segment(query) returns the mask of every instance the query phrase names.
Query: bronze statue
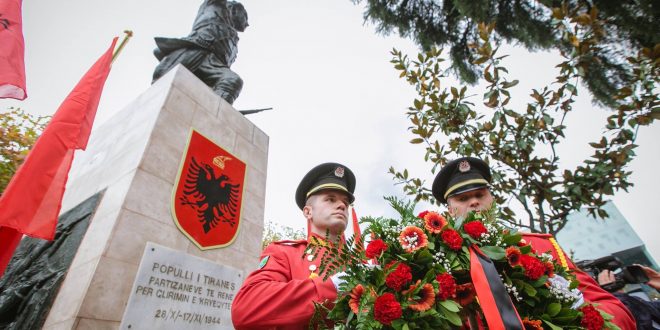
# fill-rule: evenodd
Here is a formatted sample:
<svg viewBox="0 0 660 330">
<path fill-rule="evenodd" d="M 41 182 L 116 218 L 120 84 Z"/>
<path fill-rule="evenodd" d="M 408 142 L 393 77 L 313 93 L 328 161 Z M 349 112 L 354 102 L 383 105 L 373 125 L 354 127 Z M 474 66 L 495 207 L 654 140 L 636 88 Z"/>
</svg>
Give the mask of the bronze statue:
<svg viewBox="0 0 660 330">
<path fill-rule="evenodd" d="M 217 0 L 204 0 L 199 10 L 193 26 L 192 32 L 185 38 L 169 38 L 155 37 L 157 47 L 153 53 L 160 62 L 156 68 L 153 75 L 154 82 L 177 64 L 181 63 L 209 86 L 219 95 L 229 103 L 233 103 L 240 93 L 243 83 L 242 79 L 234 72 L 229 69 L 235 60 L 237 54 L 238 32 L 243 32 L 248 25 L 247 13 L 243 5 L 235 1 Z"/>
</svg>

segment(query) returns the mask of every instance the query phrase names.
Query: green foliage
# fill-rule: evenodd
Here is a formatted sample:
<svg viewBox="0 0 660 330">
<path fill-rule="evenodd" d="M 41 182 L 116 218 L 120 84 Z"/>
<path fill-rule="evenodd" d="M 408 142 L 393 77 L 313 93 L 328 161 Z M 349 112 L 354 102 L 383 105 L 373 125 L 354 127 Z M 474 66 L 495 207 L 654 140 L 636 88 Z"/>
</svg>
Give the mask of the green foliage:
<svg viewBox="0 0 660 330">
<path fill-rule="evenodd" d="M 564 227 L 566 216 L 571 212 L 587 206 L 591 215 L 608 216 L 602 208 L 608 196 L 620 189 L 625 190 L 632 185 L 626 166 L 634 157 L 636 129 L 660 117 L 660 110 L 657 89 L 660 67 L 660 46 L 653 50 L 644 49 L 635 57 L 627 58 L 636 75 L 614 95 L 619 105 L 607 120 L 602 137 L 598 142 L 590 143 L 594 153 L 575 168 L 561 171 L 556 146 L 564 141 L 567 115 L 572 109 L 579 82 L 589 70 L 583 61 L 595 39 L 598 23 L 580 25 L 569 31 L 563 20 L 556 20 L 556 30 L 564 30 L 563 39 L 572 40 L 574 50 L 557 66 L 559 74 L 550 86 L 531 90 L 531 99 L 525 109 L 513 109 L 508 105 L 511 97 L 510 91 L 519 81 L 507 79 L 508 70 L 503 66 L 496 45 L 491 42 L 494 24 L 478 26 L 478 41 L 469 45 L 474 59 L 473 63 L 482 69 L 484 78 L 488 85 L 483 95 L 483 110 L 478 110 L 477 102 L 465 86 L 455 87 L 443 87 L 441 82 L 447 75 L 448 69 L 443 68 L 442 50 L 434 48 L 419 54 L 414 61 L 394 49 L 392 62 L 402 78 L 415 87 L 419 95 L 407 113 L 411 123 L 410 130 L 415 137 L 410 143 L 426 145 L 424 160 L 433 163 L 433 171 L 456 156 L 477 156 L 489 162 L 493 172 L 492 190 L 499 205 L 503 205 L 503 219 L 512 225 L 528 228 L 536 232 L 556 233 Z M 421 179 L 411 177 L 407 170 L 399 171 L 389 168 L 396 181 L 403 184 L 404 193 L 415 196 L 415 200 L 435 201 Z M 510 203 L 517 204 L 525 213 L 527 220 L 514 213 Z M 555 15 L 564 15 L 559 9 Z"/>
<path fill-rule="evenodd" d="M 39 136 L 45 127 L 50 118 L 49 116 L 34 116 L 29 114 L 18 108 L 10 107 L 6 113 L 0 113 L 0 194 L 2 194 L 15 172 L 22 163 Z"/>
<path fill-rule="evenodd" d="M 333 274 L 346 271 L 349 265 L 355 265 L 361 263 L 363 247 L 361 241 L 356 241 L 355 236 L 348 238 L 344 244 L 339 244 L 339 242 L 334 242 L 328 246 L 323 242 L 330 242 L 328 235 L 326 234 L 325 241 L 322 241 L 316 237 L 312 237 L 308 248 L 316 258 L 321 258 L 322 261 L 319 268 L 319 274 L 324 274 L 324 280 L 326 280 Z"/>
<path fill-rule="evenodd" d="M 291 240 L 306 239 L 306 232 L 302 228 L 298 229 L 294 229 L 290 227 L 281 225 L 270 221 L 266 221 L 264 228 L 262 243 L 262 249 L 266 247 L 269 244 L 275 241 L 286 240 Z"/>
<path fill-rule="evenodd" d="M 585 40 L 578 34 L 577 39 L 566 39 L 563 31 L 556 29 L 557 23 L 579 30 L 582 26 L 597 25 L 593 35 L 599 39 L 597 44 L 582 44 L 582 49 L 590 53 L 584 57 L 581 64 L 586 70 L 585 82 L 598 101 L 611 106 L 616 103 L 612 96 L 636 75 L 625 58 L 635 54 L 643 48 L 652 48 L 660 42 L 660 5 L 655 0 L 626 1 L 594 0 L 589 2 L 578 0 L 550 1 L 523 0 L 519 1 L 497 0 L 453 1 L 430 0 L 351 0 L 355 3 L 365 3 L 365 19 L 375 24 L 378 32 L 385 34 L 396 32 L 403 37 L 412 38 L 425 52 L 435 47 L 449 47 L 449 55 L 452 61 L 452 69 L 463 81 L 473 84 L 485 73 L 477 65 L 478 56 L 469 47 L 480 39 L 479 22 L 495 25 L 494 38 L 496 46 L 505 41 L 521 45 L 530 50 L 555 49 L 567 54 L 575 50 L 575 40 Z"/>
</svg>

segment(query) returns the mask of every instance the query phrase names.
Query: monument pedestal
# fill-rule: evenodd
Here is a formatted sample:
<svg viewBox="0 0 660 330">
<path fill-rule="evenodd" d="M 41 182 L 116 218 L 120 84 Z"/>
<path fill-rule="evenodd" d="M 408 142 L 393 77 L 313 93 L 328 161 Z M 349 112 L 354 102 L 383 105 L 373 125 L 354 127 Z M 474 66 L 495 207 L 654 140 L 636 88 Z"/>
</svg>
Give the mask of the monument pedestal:
<svg viewBox="0 0 660 330">
<path fill-rule="evenodd" d="M 129 300 L 134 298 L 139 284 L 136 277 L 148 271 L 159 272 L 153 259 L 146 260 L 152 263 L 138 274 L 138 269 L 143 258 L 148 258 L 144 248 L 156 246 L 170 255 L 193 255 L 195 262 L 226 266 L 230 273 L 243 278 L 258 265 L 263 229 L 268 143 L 268 136 L 223 100 L 184 67 L 177 66 L 119 113 L 93 131 L 86 151 L 77 153 L 70 173 L 62 208 L 63 213 L 100 191 L 105 190 L 77 252 L 46 319 L 43 329 L 115 329 L 129 326 L 122 323 Z M 228 247 L 202 251 L 177 228 L 171 213 L 172 194 L 191 127 L 247 164 L 247 168 L 243 191 L 243 205 L 237 237 Z M 174 273 L 164 269 L 160 280 L 173 281 Z M 176 318 L 182 328 L 206 328 L 195 323 L 187 324 Z M 216 298 L 218 304 L 227 302 L 231 290 L 227 289 L 228 293 Z M 144 319 L 156 319 L 156 314 L 145 311 Z M 208 288 L 186 287 L 192 294 Z M 170 327 L 164 323 L 154 323 L 151 329 Z M 186 269 L 192 273 L 212 276 L 193 269 Z M 218 324 L 230 326 L 224 319 Z"/>
</svg>

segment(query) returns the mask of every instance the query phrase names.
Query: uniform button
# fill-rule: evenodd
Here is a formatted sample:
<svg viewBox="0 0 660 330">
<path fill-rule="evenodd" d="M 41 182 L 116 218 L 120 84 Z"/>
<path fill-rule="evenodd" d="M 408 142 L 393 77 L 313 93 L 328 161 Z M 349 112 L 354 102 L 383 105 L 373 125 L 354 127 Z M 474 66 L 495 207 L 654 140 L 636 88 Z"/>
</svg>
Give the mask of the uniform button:
<svg viewBox="0 0 660 330">
<path fill-rule="evenodd" d="M 316 265 L 310 265 L 309 268 L 309 270 L 313 272 L 314 271 L 318 268 L 317 267 Z"/>
<path fill-rule="evenodd" d="M 314 256 L 312 255 L 308 255 L 307 258 L 307 260 L 311 262 L 312 261 L 314 260 Z"/>
<path fill-rule="evenodd" d="M 309 250 L 306 250 L 306 254 L 311 255 L 313 254 L 313 252 L 310 248 Z"/>
</svg>

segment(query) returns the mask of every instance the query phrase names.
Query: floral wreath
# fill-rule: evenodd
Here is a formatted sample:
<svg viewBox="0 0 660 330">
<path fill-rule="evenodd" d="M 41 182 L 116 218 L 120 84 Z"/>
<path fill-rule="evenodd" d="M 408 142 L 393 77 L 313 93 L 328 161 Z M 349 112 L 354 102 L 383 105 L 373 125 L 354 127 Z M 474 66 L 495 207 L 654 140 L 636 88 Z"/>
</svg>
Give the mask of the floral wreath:
<svg viewBox="0 0 660 330">
<path fill-rule="evenodd" d="M 399 219 L 365 217 L 359 222 L 367 227 L 363 237 L 371 237 L 366 249 L 360 239 L 350 238 L 343 244 L 332 244 L 324 246 L 314 237 L 307 248 L 321 259 L 319 271 L 326 278 L 342 271 L 337 300 L 329 304 L 315 303 L 315 313 L 309 328 L 327 329 L 331 320 L 335 329 L 428 329 L 481 328 L 492 323 L 492 310 L 502 309 L 499 302 L 502 298 L 513 305 L 519 324 L 526 329 L 619 329 L 611 321 L 612 317 L 592 304 L 583 302 L 575 275 L 559 263 L 548 253 L 540 255 L 522 239 L 522 234 L 513 229 L 507 228 L 497 221 L 498 210 L 495 205 L 484 211 L 470 213 L 463 219 L 431 211 L 414 214 L 415 204 L 388 197 L 390 204 L 400 215 Z M 488 295 L 482 294 L 483 280 L 478 280 L 482 265 L 495 273 L 503 287 L 502 293 L 490 304 Z M 480 264 L 475 262 L 476 258 L 486 260 Z"/>
</svg>

